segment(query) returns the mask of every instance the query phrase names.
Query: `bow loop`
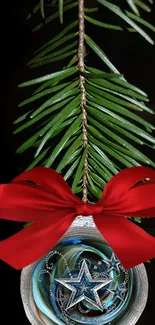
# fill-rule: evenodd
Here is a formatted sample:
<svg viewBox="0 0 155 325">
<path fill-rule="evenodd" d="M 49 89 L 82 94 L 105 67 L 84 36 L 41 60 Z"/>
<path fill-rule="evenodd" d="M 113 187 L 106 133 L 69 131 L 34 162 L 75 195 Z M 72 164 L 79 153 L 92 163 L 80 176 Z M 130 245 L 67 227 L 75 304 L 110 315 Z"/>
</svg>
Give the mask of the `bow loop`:
<svg viewBox="0 0 155 325">
<path fill-rule="evenodd" d="M 89 203 L 83 203 L 79 205 L 76 208 L 77 215 L 88 216 L 92 215 L 101 214 L 103 209 L 101 205 Z"/>
</svg>

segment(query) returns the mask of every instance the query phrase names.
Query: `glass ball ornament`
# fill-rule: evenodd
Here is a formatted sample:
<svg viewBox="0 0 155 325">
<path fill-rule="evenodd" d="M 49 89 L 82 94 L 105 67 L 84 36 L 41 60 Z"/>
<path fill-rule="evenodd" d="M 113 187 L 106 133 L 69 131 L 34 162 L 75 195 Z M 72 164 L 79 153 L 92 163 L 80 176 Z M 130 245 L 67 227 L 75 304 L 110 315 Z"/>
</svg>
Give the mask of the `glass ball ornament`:
<svg viewBox="0 0 155 325">
<path fill-rule="evenodd" d="M 94 224 L 92 216 L 86 217 L 78 216 L 68 230 L 55 247 L 42 258 L 38 261 L 24 268 L 21 274 L 21 295 L 25 311 L 29 320 L 32 325 L 82 325 L 102 325 L 106 324 L 117 325 L 135 325 L 144 310 L 147 301 L 148 293 L 148 281 L 145 266 L 141 264 L 129 270 L 125 270 L 111 248 L 101 235 Z"/>
</svg>

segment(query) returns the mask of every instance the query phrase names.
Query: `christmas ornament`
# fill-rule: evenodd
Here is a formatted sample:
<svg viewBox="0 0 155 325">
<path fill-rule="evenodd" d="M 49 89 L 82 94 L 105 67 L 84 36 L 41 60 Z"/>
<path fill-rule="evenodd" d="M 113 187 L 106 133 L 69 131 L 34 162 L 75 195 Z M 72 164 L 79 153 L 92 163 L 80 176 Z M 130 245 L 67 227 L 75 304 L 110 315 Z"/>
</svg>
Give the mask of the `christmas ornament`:
<svg viewBox="0 0 155 325">
<path fill-rule="evenodd" d="M 28 226 L 18 233 L 0 243 L 0 258 L 17 269 L 23 268 L 21 279 L 21 293 L 26 313 L 32 325 L 72 324 L 76 325 L 83 324 L 101 325 L 105 324 L 134 325 L 140 316 L 146 304 L 148 287 L 147 278 L 144 266 L 139 264 L 155 256 L 155 239 L 133 223 L 126 217 L 155 217 L 155 202 L 154 198 L 155 182 L 155 172 L 149 168 L 141 167 L 127 168 L 113 177 L 106 185 L 101 199 L 95 204 L 83 202 L 74 195 L 60 174 L 51 169 L 40 167 L 23 173 L 17 177 L 9 184 L 0 186 L 0 218 L 25 222 L 31 222 Z M 79 214 L 82 218 L 81 225 L 79 219 L 76 225 L 76 218 Z"/>
<path fill-rule="evenodd" d="M 136 324 L 146 304 L 148 292 L 148 281 L 144 265 L 142 264 L 131 269 L 125 270 L 113 251 L 97 230 L 93 221 L 92 217 L 81 217 L 76 218 L 73 224 L 57 245 L 41 259 L 35 263 L 23 269 L 21 277 L 21 294 L 25 311 L 29 320 L 33 325 L 68 324 L 72 324 L 76 325 L 80 324 L 101 325 L 105 324 L 132 325 Z"/>
</svg>

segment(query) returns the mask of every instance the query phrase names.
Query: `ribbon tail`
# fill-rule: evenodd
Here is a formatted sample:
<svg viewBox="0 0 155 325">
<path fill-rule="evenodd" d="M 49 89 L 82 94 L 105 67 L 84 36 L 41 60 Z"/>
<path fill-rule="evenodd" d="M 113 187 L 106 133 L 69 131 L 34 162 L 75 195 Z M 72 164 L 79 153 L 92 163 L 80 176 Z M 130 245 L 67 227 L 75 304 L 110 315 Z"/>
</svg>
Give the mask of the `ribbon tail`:
<svg viewBox="0 0 155 325">
<path fill-rule="evenodd" d="M 126 270 L 133 267 L 155 257 L 155 239 L 133 223 L 124 217 L 116 216 L 104 216 L 104 221 L 101 215 L 97 215 L 94 219 L 96 225 L 102 235 L 112 248 L 122 264 Z"/>
<path fill-rule="evenodd" d="M 62 211 L 60 219 L 60 212 L 55 212 L 55 221 L 52 225 L 50 218 L 35 222 L 31 225 L 12 236 L 4 241 L 0 242 L 0 258 L 7 263 L 12 266 L 16 269 L 20 269 L 34 262 L 45 255 L 58 241 L 67 230 L 69 228 L 75 217 L 75 214 L 71 213 L 66 215 L 66 212 Z"/>
</svg>

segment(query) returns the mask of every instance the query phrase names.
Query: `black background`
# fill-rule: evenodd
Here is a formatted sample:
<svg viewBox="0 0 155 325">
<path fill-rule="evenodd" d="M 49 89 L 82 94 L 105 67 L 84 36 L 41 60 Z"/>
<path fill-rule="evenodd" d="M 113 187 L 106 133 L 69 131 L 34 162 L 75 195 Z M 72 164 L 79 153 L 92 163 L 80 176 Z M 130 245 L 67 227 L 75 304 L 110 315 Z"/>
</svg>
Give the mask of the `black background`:
<svg viewBox="0 0 155 325">
<path fill-rule="evenodd" d="M 18 103 L 28 94 L 29 90 L 26 92 L 18 89 L 17 85 L 23 81 L 31 78 L 31 74 L 37 76 L 37 72 L 31 72 L 26 66 L 26 62 L 31 58 L 32 52 L 51 36 L 57 31 L 61 29 L 58 23 L 54 22 L 50 28 L 46 28 L 42 31 L 35 34 L 31 34 L 31 22 L 27 22 L 25 18 L 31 7 L 33 2 L 29 0 L 17 1 L 4 1 L 1 7 L 1 59 L 0 64 L 1 86 L 0 138 L 0 183 L 7 183 L 30 163 L 32 159 L 32 154 L 31 150 L 21 155 L 17 155 L 15 152 L 20 143 L 26 138 L 27 134 L 23 133 L 18 136 L 13 136 L 13 121 L 19 114 Z M 154 84 L 155 74 L 155 47 L 152 46 L 135 33 L 128 34 L 125 32 L 112 32 L 93 27 L 88 24 L 87 31 L 89 26 L 89 35 L 95 39 L 118 69 L 131 82 L 146 91 L 149 95 L 151 108 L 155 108 L 155 88 Z M 20 271 L 16 271 L 7 265 L 1 262 L 0 264 L 1 276 L 1 319 L 4 319 L 5 324 L 29 324 L 24 312 L 20 296 Z M 149 296 L 146 308 L 137 324 L 141 325 L 155 322 L 155 259 L 150 264 L 146 264 L 149 282 Z M 22 226 L 16 223 L 10 222 L 1 223 L 0 239 L 3 239 L 19 230 Z M 142 227 L 155 237 L 155 220 L 151 220 L 145 219 L 142 224 Z M 140 113 L 143 117 L 155 124 L 155 116 L 144 113 Z M 155 3 L 151 15 L 145 15 L 151 22 L 155 24 Z M 100 60 L 89 53 L 89 60 L 102 67 Z M 154 162 L 154 153 L 152 149 L 144 148 L 143 150 Z M 100 20 L 107 19 L 106 12 L 100 11 Z M 56 64 L 49 69 L 57 69 Z M 46 73 L 47 68 L 43 68 L 42 72 Z M 66 19 L 70 21 L 69 13 Z M 155 39 L 155 35 L 151 36 Z"/>
</svg>

